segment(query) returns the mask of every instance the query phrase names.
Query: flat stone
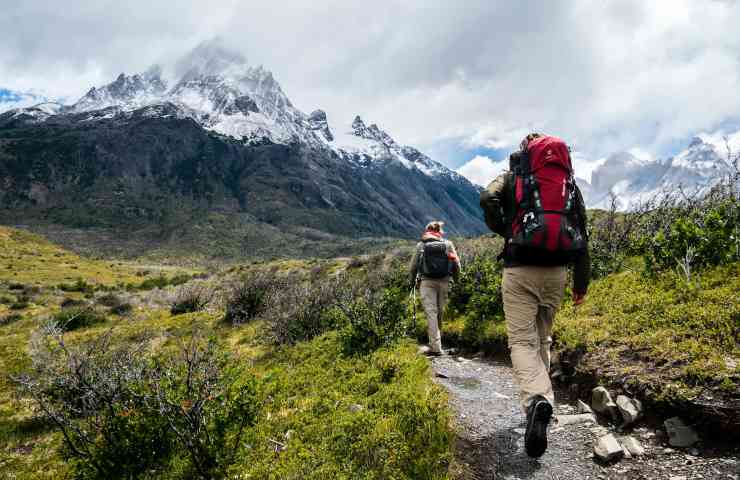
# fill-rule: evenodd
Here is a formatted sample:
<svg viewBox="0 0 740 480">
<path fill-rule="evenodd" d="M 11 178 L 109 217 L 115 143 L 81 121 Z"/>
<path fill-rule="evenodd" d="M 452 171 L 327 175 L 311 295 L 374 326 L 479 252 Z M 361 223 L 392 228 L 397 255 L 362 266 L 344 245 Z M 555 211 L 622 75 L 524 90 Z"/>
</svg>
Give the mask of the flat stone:
<svg viewBox="0 0 740 480">
<path fill-rule="evenodd" d="M 687 480 L 687 477 L 682 475 L 678 476 L 673 476 L 669 477 L 669 480 Z"/>
<path fill-rule="evenodd" d="M 596 419 L 593 413 L 585 413 L 587 414 L 569 415 L 557 415 L 556 418 L 558 425 L 562 426 L 569 425 L 587 423 L 596 423 Z"/>
<path fill-rule="evenodd" d="M 624 426 L 630 425 L 637 421 L 642 416 L 643 412 L 642 403 L 638 400 L 630 398 L 624 395 L 619 395 L 616 400 L 616 404 L 621 414 L 624 421 Z"/>
<path fill-rule="evenodd" d="M 622 446 L 628 450 L 631 455 L 637 457 L 645 455 L 645 450 L 639 441 L 632 436 L 626 436 L 619 439 Z"/>
<path fill-rule="evenodd" d="M 699 441 L 699 437 L 693 429 L 685 424 L 679 417 L 673 417 L 663 422 L 668 435 L 668 444 L 674 447 L 689 447 Z"/>
<path fill-rule="evenodd" d="M 580 400 L 578 400 L 576 408 L 577 412 L 577 413 L 582 414 L 589 413 L 593 413 L 593 411 L 591 407 L 586 403 Z"/>
<path fill-rule="evenodd" d="M 423 345 L 418 348 L 418 353 L 422 355 L 426 355 L 430 353 L 432 348 L 427 345 Z"/>
<path fill-rule="evenodd" d="M 350 412 L 355 413 L 357 413 L 363 410 L 364 410 L 364 406 L 363 406 L 359 404 L 353 404 L 349 406 L 349 408 Z"/>
<path fill-rule="evenodd" d="M 594 453 L 598 459 L 604 462 L 610 462 L 622 458 L 624 454 L 623 448 L 622 447 L 613 434 L 608 434 L 600 438 L 594 448 Z"/>
</svg>

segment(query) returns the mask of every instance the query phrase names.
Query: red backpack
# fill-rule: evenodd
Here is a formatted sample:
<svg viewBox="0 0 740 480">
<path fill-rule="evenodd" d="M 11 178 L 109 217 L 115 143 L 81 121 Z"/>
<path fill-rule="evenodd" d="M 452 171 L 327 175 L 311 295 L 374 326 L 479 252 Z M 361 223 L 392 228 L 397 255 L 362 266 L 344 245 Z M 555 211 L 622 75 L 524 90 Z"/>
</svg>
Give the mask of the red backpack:
<svg viewBox="0 0 740 480">
<path fill-rule="evenodd" d="M 510 243 L 518 249 L 532 249 L 540 253 L 553 253 L 571 254 L 586 247 L 586 240 L 581 231 L 576 204 L 576 187 L 569 150 L 563 140 L 552 136 L 542 136 L 531 140 L 526 149 L 522 152 L 520 164 L 514 171 L 515 179 L 514 197 L 516 208 L 511 227 L 511 238 Z"/>
</svg>

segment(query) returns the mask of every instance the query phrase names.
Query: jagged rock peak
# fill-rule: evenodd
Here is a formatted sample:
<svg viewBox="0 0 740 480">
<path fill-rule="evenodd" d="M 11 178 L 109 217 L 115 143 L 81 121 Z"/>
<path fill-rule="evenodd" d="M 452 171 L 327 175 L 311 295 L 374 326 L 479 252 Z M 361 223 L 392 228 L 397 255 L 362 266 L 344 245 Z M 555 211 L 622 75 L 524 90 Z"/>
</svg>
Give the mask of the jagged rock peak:
<svg viewBox="0 0 740 480">
<path fill-rule="evenodd" d="M 327 117 L 326 112 L 320 109 L 317 109 L 310 114 L 307 119 L 308 123 L 308 128 L 311 130 L 316 131 L 323 135 L 326 140 L 330 142 L 334 140 L 334 137 L 331 132 L 328 125 Z"/>
<path fill-rule="evenodd" d="M 363 132 L 367 129 L 363 121 L 359 115 L 357 115 L 354 119 L 352 123 L 352 128 L 356 134 L 359 134 L 359 132 Z"/>
<path fill-rule="evenodd" d="M 689 148 L 695 147 L 700 145 L 704 144 L 704 142 L 699 136 L 692 138 L 692 139 L 689 145 Z"/>
</svg>

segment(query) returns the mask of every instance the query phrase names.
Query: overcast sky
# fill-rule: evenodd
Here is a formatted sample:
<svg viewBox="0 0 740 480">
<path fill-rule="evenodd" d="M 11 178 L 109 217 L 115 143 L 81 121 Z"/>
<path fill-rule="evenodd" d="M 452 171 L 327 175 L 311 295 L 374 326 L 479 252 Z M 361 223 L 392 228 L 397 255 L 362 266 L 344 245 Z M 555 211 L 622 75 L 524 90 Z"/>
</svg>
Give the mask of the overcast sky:
<svg viewBox="0 0 740 480">
<path fill-rule="evenodd" d="M 344 128 L 356 114 L 379 125 L 403 143 L 412 144 L 455 169 L 474 159 L 465 172 L 487 177 L 498 160 L 504 159 L 529 129 L 561 135 L 577 149 L 580 169 L 589 170 L 593 162 L 615 151 L 635 149 L 648 157 L 663 157 L 684 148 L 692 136 L 701 132 L 736 131 L 740 115 L 740 7 L 731 0 L 576 1 L 410 0 L 401 1 L 299 0 L 184 1 L 130 0 L 66 1 L 4 0 L 0 15 L 0 110 L 34 101 L 34 94 L 73 102 L 92 86 L 111 82 L 119 72 L 136 73 L 155 63 L 168 63 L 203 41 L 219 36 L 246 56 L 249 62 L 270 68 L 294 104 L 305 111 L 326 109 L 332 129 Z"/>
</svg>

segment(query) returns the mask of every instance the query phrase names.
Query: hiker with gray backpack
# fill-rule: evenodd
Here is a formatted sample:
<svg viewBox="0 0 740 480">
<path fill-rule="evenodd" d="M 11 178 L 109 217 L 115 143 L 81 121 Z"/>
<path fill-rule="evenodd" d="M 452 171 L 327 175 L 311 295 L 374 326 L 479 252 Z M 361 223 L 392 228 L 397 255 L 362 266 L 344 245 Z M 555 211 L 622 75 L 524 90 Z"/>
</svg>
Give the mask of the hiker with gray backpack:
<svg viewBox="0 0 740 480">
<path fill-rule="evenodd" d="M 428 224 L 416 248 L 410 266 L 410 277 L 413 287 L 419 289 L 421 296 L 421 301 L 427 317 L 430 355 L 438 356 L 443 354 L 440 328 L 444 310 L 447 304 L 450 280 L 457 277 L 460 272 L 460 261 L 452 242 L 443 238 L 444 233 L 443 228 L 444 223 L 440 221 L 435 221 Z"/>
<path fill-rule="evenodd" d="M 480 202 L 485 214 L 485 220 L 490 229 L 504 238 L 504 248 L 499 258 L 504 260 L 502 292 L 510 353 L 515 378 L 519 386 L 521 405 L 526 415 L 525 450 L 530 457 L 540 457 L 547 449 L 547 428 L 553 412 L 554 396 L 549 375 L 553 320 L 564 296 L 568 265 L 573 265 L 573 304 L 578 305 L 584 301 L 590 277 L 590 263 L 584 201 L 575 180 L 569 149 L 560 138 L 533 133 L 523 139 L 520 150 L 510 155 L 510 170 L 501 174 L 481 193 Z"/>
</svg>

